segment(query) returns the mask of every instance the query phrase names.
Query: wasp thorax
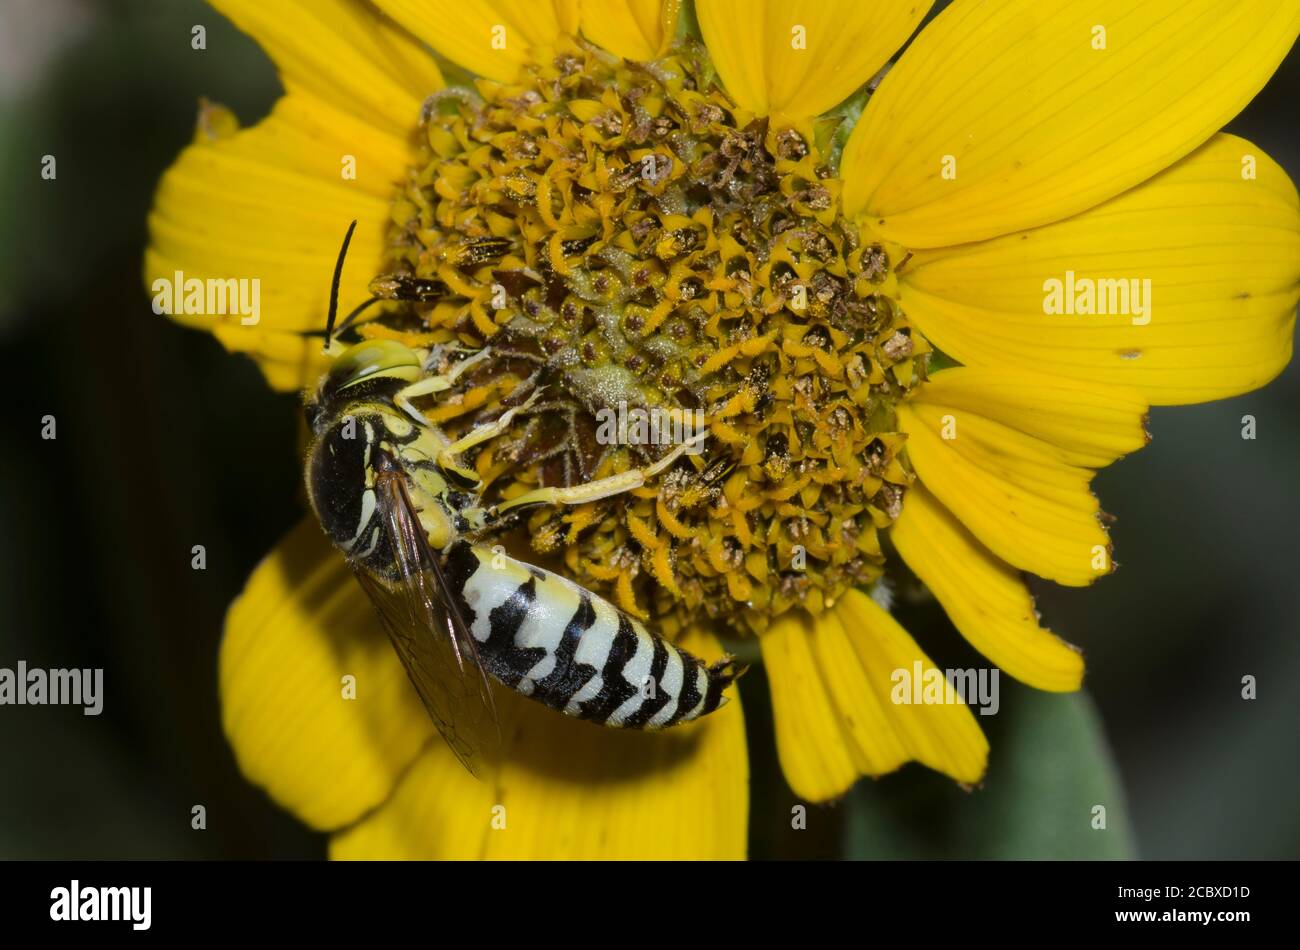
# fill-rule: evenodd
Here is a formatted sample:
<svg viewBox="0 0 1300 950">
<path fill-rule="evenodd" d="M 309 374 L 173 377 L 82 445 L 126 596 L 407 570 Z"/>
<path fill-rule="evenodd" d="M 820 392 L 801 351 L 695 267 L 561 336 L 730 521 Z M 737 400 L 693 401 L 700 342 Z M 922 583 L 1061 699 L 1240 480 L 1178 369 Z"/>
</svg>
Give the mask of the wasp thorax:
<svg viewBox="0 0 1300 950">
<path fill-rule="evenodd" d="M 492 357 L 465 375 L 436 418 L 453 431 L 492 411 L 519 385 L 546 385 L 546 399 L 518 421 L 512 434 L 483 448 L 475 467 L 502 496 L 540 484 L 577 483 L 658 460 L 672 445 L 649 427 L 600 425 L 613 413 L 674 411 L 698 414 L 709 434 L 698 454 L 688 454 L 647 488 L 574 508 L 540 510 L 529 524 L 534 547 L 560 554 L 578 582 L 612 591 L 622 607 L 670 627 L 700 615 L 743 618 L 754 629 L 793 606 L 818 611 L 846 589 L 877 580 L 884 564 L 877 533 L 894 519 L 909 476 L 900 462 L 894 407 L 924 370 L 926 348 L 892 299 L 896 285 L 887 251 L 839 213 L 840 185 L 830 159 L 835 126 L 755 118 L 726 99 L 700 46 L 688 44 L 651 63 L 629 63 L 584 44 L 524 69 L 516 83 L 477 82 L 476 89 L 439 93 L 426 104 L 421 157 L 394 204 L 393 273 L 446 289 L 441 299 L 411 305 L 433 337 L 491 347 Z"/>
</svg>

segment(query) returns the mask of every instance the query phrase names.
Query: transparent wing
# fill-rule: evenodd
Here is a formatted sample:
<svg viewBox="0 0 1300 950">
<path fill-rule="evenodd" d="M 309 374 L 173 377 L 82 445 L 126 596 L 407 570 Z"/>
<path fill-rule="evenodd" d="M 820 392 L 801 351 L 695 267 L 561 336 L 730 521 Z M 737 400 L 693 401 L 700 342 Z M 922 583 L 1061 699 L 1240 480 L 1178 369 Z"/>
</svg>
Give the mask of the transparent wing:
<svg viewBox="0 0 1300 950">
<path fill-rule="evenodd" d="M 491 684 L 479 661 L 476 643 L 449 593 L 438 557 L 432 551 L 400 475 L 385 472 L 376 478 L 377 502 L 394 549 L 400 579 L 393 584 L 360 570 L 356 572 L 362 587 L 374 603 L 398 655 L 429 714 L 447 744 L 469 771 L 480 778 L 500 746 L 501 738 Z"/>
</svg>

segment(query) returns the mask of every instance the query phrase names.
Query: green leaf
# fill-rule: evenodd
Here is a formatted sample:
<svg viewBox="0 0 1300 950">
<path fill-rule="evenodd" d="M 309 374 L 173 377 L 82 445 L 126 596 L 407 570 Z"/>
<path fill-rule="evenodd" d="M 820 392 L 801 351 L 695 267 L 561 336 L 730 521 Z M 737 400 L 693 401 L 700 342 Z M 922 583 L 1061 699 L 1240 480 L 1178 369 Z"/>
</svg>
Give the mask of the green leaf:
<svg viewBox="0 0 1300 950">
<path fill-rule="evenodd" d="M 991 748 L 989 768 L 982 786 L 965 792 L 946 777 L 914 765 L 876 782 L 860 782 L 846 802 L 845 856 L 860 859 L 903 858 L 1008 859 L 1124 859 L 1136 856 L 1119 776 L 1092 700 L 1084 694 L 1050 694 L 1013 684 L 1004 677 L 1000 681 L 1002 705 L 998 715 L 978 718 L 989 736 Z M 1105 829 L 1098 828 L 1097 806 L 1104 807 Z"/>
</svg>

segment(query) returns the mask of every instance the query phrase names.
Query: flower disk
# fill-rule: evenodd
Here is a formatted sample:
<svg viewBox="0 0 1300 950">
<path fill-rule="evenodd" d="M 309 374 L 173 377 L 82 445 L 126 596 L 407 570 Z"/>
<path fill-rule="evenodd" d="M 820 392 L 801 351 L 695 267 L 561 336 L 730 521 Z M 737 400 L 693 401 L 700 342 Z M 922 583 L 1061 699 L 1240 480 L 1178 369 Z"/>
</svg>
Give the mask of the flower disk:
<svg viewBox="0 0 1300 950">
<path fill-rule="evenodd" d="M 575 581 L 611 592 L 624 610 L 658 620 L 668 633 L 700 617 L 740 619 L 754 632 L 793 606 L 818 614 L 847 590 L 877 581 L 884 564 L 877 533 L 898 517 L 910 475 L 896 455 L 902 445 L 894 409 L 923 374 L 929 348 L 892 301 L 896 283 L 887 251 L 843 217 L 831 159 L 834 127 L 755 117 L 726 99 L 700 46 L 681 42 L 654 63 L 630 63 L 588 45 L 566 45 L 524 69 L 514 84 L 479 80 L 474 89 L 445 89 L 426 102 L 421 158 L 393 207 L 392 271 L 430 290 L 419 309 L 419 334 L 491 350 L 428 415 L 455 434 L 544 388 L 543 396 L 473 461 L 498 498 L 511 498 L 539 485 L 577 485 L 656 461 L 699 427 L 709 436 L 643 489 L 575 507 L 538 510 L 527 526 L 536 551 L 561 555 Z"/>
</svg>

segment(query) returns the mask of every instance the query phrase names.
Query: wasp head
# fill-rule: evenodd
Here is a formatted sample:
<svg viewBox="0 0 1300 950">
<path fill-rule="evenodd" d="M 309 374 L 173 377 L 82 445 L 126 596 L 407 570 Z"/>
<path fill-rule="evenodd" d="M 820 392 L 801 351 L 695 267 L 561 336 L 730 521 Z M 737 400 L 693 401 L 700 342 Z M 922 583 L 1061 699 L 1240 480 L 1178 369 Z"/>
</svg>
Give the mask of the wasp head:
<svg viewBox="0 0 1300 950">
<path fill-rule="evenodd" d="M 318 385 L 315 393 L 305 404 L 305 413 L 308 424 L 317 436 L 322 435 L 342 406 L 366 397 L 388 394 L 419 378 L 423 363 L 422 353 L 394 340 L 373 339 L 360 342 L 344 350 Z"/>
</svg>

